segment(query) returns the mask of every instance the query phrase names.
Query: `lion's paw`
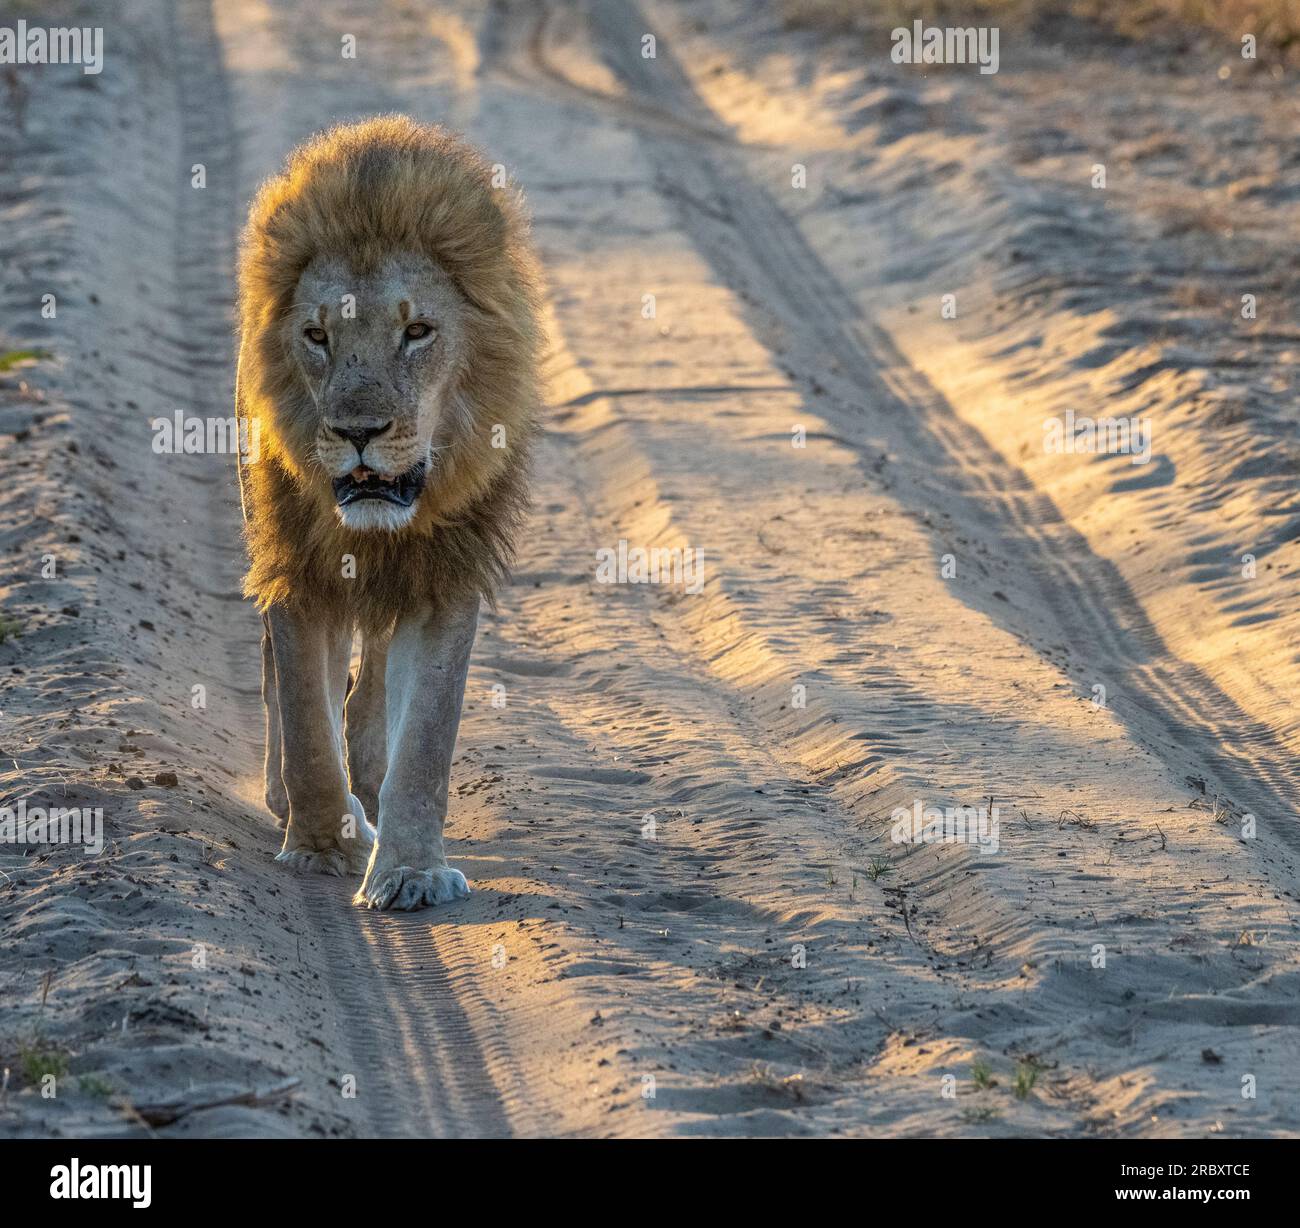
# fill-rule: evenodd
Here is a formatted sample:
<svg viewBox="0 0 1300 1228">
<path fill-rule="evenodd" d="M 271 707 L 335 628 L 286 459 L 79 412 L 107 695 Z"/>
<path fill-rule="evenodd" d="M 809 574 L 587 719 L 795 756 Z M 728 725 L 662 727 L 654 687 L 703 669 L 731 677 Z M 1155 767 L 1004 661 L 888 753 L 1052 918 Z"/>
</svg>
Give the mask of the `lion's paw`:
<svg viewBox="0 0 1300 1228">
<path fill-rule="evenodd" d="M 296 843 L 292 826 L 287 830 L 285 844 L 275 859 L 299 873 L 317 873 L 336 876 L 365 874 L 375 839 L 374 831 L 363 819 L 356 824 L 354 836 L 348 837 L 339 836 L 336 842 L 320 847 Z"/>
<path fill-rule="evenodd" d="M 411 910 L 467 898 L 470 894 L 470 889 L 463 873 L 449 866 L 442 866 L 429 869 L 416 869 L 406 866 L 400 866 L 370 874 L 354 897 L 354 904 L 375 909 Z"/>
<path fill-rule="evenodd" d="M 302 848 L 283 850 L 277 854 L 275 860 L 288 866 L 297 873 L 316 873 L 337 876 L 345 876 L 363 872 L 364 866 L 359 867 L 346 851 L 340 848 L 315 849 Z"/>
</svg>

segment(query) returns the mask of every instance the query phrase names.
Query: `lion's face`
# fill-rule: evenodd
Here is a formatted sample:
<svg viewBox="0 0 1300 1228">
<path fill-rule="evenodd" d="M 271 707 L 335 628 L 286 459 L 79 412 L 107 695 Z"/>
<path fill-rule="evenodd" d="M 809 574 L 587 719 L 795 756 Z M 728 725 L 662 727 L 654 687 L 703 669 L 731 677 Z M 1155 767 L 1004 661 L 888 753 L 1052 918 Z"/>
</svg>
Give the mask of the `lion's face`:
<svg viewBox="0 0 1300 1228">
<path fill-rule="evenodd" d="M 304 271 L 280 338 L 297 363 L 311 395 L 314 414 L 293 424 L 293 441 L 311 475 L 328 484 L 342 524 L 361 531 L 396 531 L 411 521 L 432 466 L 452 435 L 453 391 L 462 365 L 470 306 L 444 271 L 426 256 L 396 255 L 375 272 L 361 277 L 338 261 L 315 261 Z"/>
</svg>

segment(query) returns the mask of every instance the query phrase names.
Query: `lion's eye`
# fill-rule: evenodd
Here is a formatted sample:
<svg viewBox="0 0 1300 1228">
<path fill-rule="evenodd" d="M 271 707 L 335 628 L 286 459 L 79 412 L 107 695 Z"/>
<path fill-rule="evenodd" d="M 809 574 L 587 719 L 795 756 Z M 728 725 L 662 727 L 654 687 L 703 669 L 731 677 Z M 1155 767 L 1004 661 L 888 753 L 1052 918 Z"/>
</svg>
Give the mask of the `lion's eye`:
<svg viewBox="0 0 1300 1228">
<path fill-rule="evenodd" d="M 428 323 L 416 321 L 408 325 L 404 331 L 404 335 L 407 340 L 420 340 L 425 338 L 432 334 L 433 329 Z"/>
<path fill-rule="evenodd" d="M 304 336 L 313 344 L 319 346 L 324 346 L 327 341 L 327 334 L 324 329 L 314 326 L 310 326 L 304 329 Z"/>
</svg>

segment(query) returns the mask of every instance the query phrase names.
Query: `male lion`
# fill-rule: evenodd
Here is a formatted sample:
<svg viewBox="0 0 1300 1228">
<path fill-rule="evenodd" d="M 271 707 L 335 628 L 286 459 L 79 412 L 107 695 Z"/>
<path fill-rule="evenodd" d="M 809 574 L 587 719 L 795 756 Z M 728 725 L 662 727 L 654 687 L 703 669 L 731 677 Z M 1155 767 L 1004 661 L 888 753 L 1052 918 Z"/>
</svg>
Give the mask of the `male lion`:
<svg viewBox="0 0 1300 1228">
<path fill-rule="evenodd" d="M 266 707 L 265 802 L 286 828 L 279 860 L 305 871 L 365 874 L 354 902 L 374 908 L 410 909 L 467 896 L 467 880 L 446 861 L 443 839 L 452 758 L 479 604 L 504 576 L 526 500 L 527 453 L 536 428 L 539 283 L 522 205 L 513 192 L 494 187 L 492 171 L 475 152 L 443 130 L 393 116 L 335 129 L 301 146 L 253 202 L 241 247 L 237 414 L 258 434 L 257 462 L 238 467 L 251 565 L 244 587 L 263 613 L 263 696 Z M 359 630 L 363 647 L 355 684 L 348 678 L 353 637 Z"/>
</svg>

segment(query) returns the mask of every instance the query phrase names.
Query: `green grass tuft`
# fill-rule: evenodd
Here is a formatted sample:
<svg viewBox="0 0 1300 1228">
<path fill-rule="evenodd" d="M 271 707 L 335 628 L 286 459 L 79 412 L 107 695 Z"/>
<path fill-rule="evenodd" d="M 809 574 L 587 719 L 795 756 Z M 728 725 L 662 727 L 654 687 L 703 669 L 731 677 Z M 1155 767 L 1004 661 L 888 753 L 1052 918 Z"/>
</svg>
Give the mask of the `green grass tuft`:
<svg viewBox="0 0 1300 1228">
<path fill-rule="evenodd" d="M 1015 1081 L 1013 1087 L 1014 1094 L 1018 1100 L 1025 1100 L 1036 1085 L 1040 1071 L 1040 1066 L 1031 1059 L 1019 1063 L 1016 1070 Z"/>
<path fill-rule="evenodd" d="M 111 1083 L 102 1075 L 98 1073 L 88 1073 L 80 1076 L 78 1082 L 79 1089 L 84 1094 L 98 1098 L 105 1099 L 111 1095 L 114 1089 Z"/>
<path fill-rule="evenodd" d="M 66 1075 L 68 1067 L 68 1053 L 38 1038 L 29 1045 L 22 1046 L 19 1051 L 19 1064 L 26 1082 L 30 1084 L 40 1083 L 46 1076 L 52 1075 L 57 1079 Z"/>
<path fill-rule="evenodd" d="M 6 372 L 23 362 L 44 360 L 51 356 L 49 351 L 37 349 L 27 349 L 23 350 L 13 350 L 0 353 L 0 373 Z"/>
</svg>

